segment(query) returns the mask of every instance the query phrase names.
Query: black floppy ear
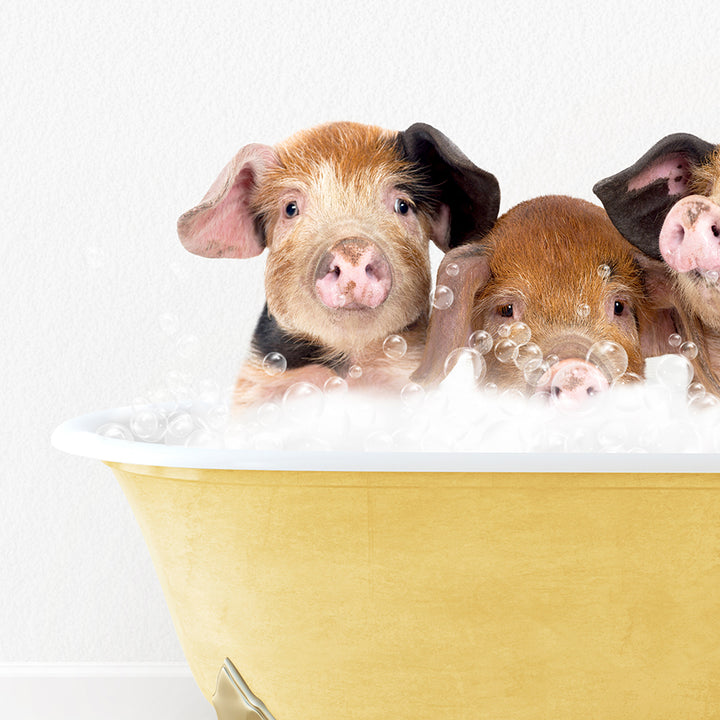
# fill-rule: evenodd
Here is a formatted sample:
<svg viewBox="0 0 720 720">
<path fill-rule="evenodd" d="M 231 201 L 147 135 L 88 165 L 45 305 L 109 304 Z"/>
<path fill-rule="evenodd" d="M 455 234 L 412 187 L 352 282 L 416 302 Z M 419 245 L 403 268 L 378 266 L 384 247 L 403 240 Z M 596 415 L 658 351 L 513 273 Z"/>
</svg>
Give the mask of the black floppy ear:
<svg viewBox="0 0 720 720">
<path fill-rule="evenodd" d="M 693 167 L 704 163 L 715 150 L 715 146 L 693 135 L 679 133 L 665 137 L 657 143 L 635 163 L 626 169 L 597 183 L 592 189 L 601 201 L 614 225 L 627 240 L 649 256 L 658 260 L 662 259 L 659 249 L 658 239 L 666 216 L 676 202 L 691 192 L 689 186 Z"/>
<path fill-rule="evenodd" d="M 449 210 L 449 231 L 445 236 L 435 239 L 436 244 L 444 251 L 485 235 L 492 228 L 498 215 L 500 203 L 500 192 L 499 185 L 494 175 L 478 167 L 455 145 L 442 133 L 433 127 L 423 123 L 416 123 L 403 132 L 399 132 L 399 140 L 407 158 L 429 172 L 431 186 L 437 189 L 442 214 Z"/>
</svg>

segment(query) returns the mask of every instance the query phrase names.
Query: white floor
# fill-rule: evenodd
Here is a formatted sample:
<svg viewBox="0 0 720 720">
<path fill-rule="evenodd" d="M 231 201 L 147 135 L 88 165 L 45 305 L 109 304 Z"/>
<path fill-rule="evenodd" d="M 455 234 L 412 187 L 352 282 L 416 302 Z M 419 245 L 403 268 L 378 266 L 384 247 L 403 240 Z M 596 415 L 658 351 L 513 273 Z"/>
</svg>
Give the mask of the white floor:
<svg viewBox="0 0 720 720">
<path fill-rule="evenodd" d="M 103 666 L 46 666 L 8 665 L 0 667 L 0 717 L 15 720 L 217 720 L 212 706 L 203 696 L 185 666 L 129 666 L 125 665 Z"/>
</svg>

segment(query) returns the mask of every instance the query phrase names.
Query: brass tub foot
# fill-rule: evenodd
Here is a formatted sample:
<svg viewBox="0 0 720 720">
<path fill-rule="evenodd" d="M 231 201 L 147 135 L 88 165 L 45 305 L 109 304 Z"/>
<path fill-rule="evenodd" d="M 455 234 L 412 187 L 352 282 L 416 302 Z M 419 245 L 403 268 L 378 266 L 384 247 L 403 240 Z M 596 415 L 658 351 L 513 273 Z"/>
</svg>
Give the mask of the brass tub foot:
<svg viewBox="0 0 720 720">
<path fill-rule="evenodd" d="M 218 675 L 216 688 L 212 701 L 217 714 L 218 720 L 275 720 L 263 703 L 251 691 L 231 661 L 227 657 Z"/>
</svg>

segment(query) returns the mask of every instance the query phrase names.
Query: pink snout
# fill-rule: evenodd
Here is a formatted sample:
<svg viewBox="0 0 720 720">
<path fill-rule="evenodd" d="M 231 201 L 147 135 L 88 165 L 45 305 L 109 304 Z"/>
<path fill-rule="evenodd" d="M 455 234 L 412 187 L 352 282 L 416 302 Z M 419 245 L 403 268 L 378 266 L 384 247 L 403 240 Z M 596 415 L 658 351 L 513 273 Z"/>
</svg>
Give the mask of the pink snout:
<svg viewBox="0 0 720 720">
<path fill-rule="evenodd" d="M 350 238 L 335 244 L 320 260 L 315 276 L 315 285 L 317 296 L 327 308 L 352 310 L 378 307 L 386 300 L 392 285 L 392 279 L 390 266 L 384 254 L 374 243 L 363 239 Z"/>
<path fill-rule="evenodd" d="M 578 359 L 566 359 L 552 366 L 548 387 L 553 400 L 562 407 L 568 409 L 574 409 L 579 407 L 590 398 L 609 389 L 609 382 L 602 372 L 594 365 L 586 361 Z"/>
<path fill-rule="evenodd" d="M 720 271 L 720 207 L 707 198 L 697 195 L 691 195 L 677 202 L 667 215 L 659 237 L 659 248 L 662 256 L 669 266 L 680 272 L 695 270 L 702 272 Z"/>
</svg>

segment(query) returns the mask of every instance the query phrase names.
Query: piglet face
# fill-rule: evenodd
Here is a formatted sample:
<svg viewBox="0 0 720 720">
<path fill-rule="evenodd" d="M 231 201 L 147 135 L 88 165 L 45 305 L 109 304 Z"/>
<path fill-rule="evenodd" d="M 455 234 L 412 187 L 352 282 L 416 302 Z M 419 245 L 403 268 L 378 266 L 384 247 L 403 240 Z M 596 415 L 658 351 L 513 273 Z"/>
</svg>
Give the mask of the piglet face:
<svg viewBox="0 0 720 720">
<path fill-rule="evenodd" d="M 398 155 L 393 133 L 366 133 L 344 137 L 343 143 L 329 144 L 327 138 L 306 133 L 279 151 L 279 164 L 269 172 L 253 203 L 264 225 L 268 252 L 265 281 L 268 309 L 285 329 L 308 335 L 348 354 L 415 321 L 426 312 L 431 283 L 428 244 L 435 234 L 448 232 L 447 214 L 434 207 L 418 203 L 421 179 L 413 174 Z"/>
<path fill-rule="evenodd" d="M 495 339 L 495 347 L 487 355 L 488 379 L 503 387 L 513 387 L 529 392 L 534 390 L 590 396 L 605 390 L 624 370 L 641 375 L 643 366 L 637 316 L 643 299 L 642 278 L 630 248 L 615 231 L 599 208 L 566 198 L 542 198 L 518 207 L 499 222 L 494 232 L 489 263 L 491 278 L 476 298 L 471 328 L 487 330 Z M 626 368 L 620 367 L 614 362 L 596 351 L 600 344 L 621 349 L 627 360 Z M 547 364 L 543 373 L 533 372 L 532 362 L 541 356 Z M 527 351 L 528 342 L 539 348 L 533 354 Z"/>
<path fill-rule="evenodd" d="M 483 330 L 491 335 L 494 345 L 485 355 L 487 366 L 486 380 L 504 389 L 519 389 L 526 394 L 549 393 L 571 406 L 605 390 L 619 378 L 643 375 L 643 346 L 655 331 L 657 318 L 649 300 L 645 271 L 636 258 L 637 253 L 617 232 L 602 209 L 580 200 L 550 196 L 524 202 L 504 215 L 489 234 L 475 247 L 457 248 L 446 255 L 438 274 L 447 282 L 446 268 L 451 262 L 459 268 L 451 288 L 459 301 L 447 310 L 435 310 L 431 318 L 426 351 L 415 380 L 431 382 L 440 378 L 443 358 L 456 347 L 472 343 L 473 333 Z"/>
</svg>

